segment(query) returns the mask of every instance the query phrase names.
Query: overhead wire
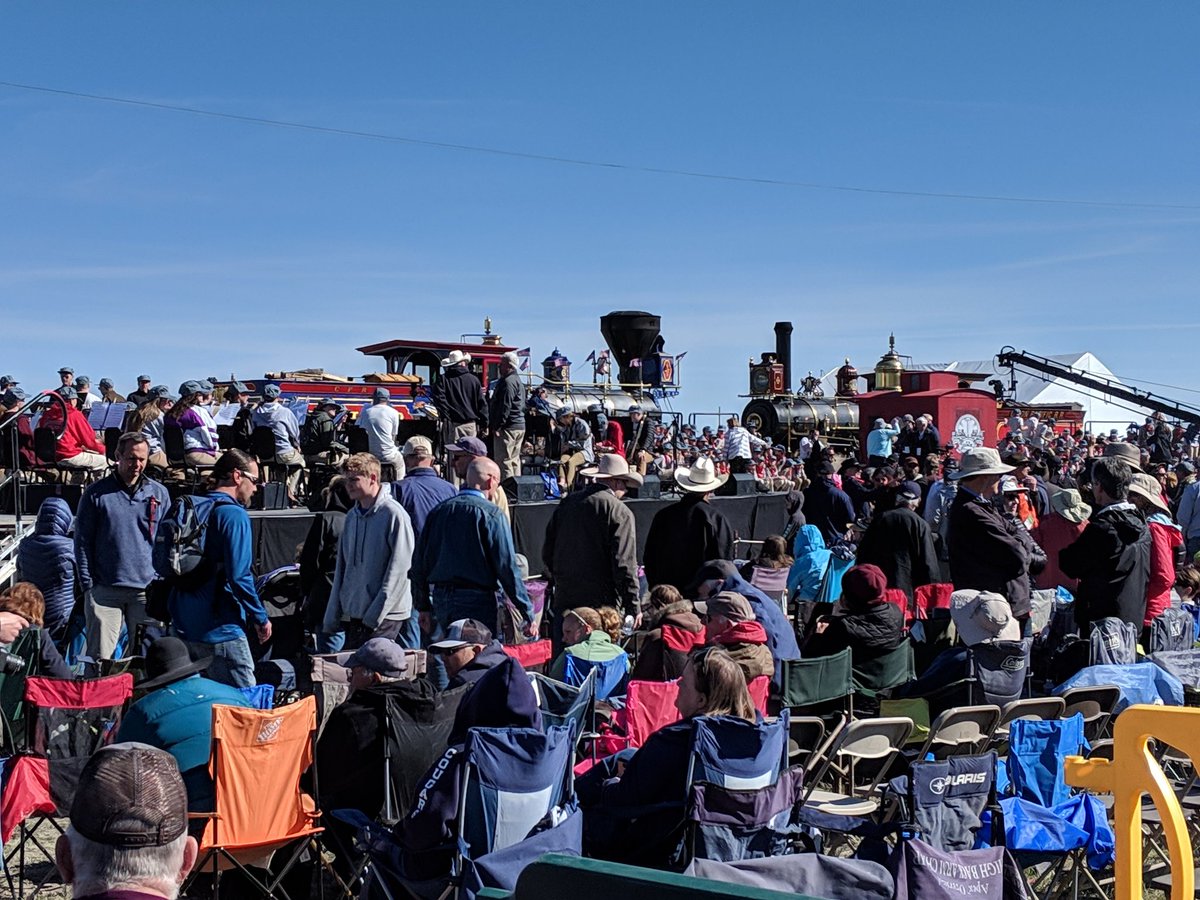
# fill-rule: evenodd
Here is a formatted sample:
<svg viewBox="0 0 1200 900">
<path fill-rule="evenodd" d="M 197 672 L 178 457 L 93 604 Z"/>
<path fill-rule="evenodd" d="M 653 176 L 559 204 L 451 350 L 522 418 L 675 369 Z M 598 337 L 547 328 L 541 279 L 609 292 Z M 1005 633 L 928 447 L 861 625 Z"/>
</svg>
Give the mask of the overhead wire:
<svg viewBox="0 0 1200 900">
<path fill-rule="evenodd" d="M 174 112 L 264 126 L 427 147 L 435 149 L 483 154 L 557 164 L 706 180 L 823 191 L 977 202 L 1152 210 L 1199 211 L 1200 204 L 1189 204 L 1083 199 L 916 190 L 835 183 L 804 181 L 636 164 L 513 150 L 491 146 L 432 140 L 408 136 L 240 114 L 186 105 L 95 93 L 12 81 L 0 81 L 0 87 L 85 100 Z"/>
</svg>

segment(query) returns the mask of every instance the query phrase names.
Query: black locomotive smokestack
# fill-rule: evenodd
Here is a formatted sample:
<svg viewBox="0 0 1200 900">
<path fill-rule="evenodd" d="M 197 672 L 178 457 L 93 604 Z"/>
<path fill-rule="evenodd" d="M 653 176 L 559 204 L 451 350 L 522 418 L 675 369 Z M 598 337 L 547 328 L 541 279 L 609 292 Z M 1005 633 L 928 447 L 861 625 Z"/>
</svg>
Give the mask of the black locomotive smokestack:
<svg viewBox="0 0 1200 900">
<path fill-rule="evenodd" d="M 790 393 L 792 389 L 791 340 L 793 326 L 791 322 L 781 321 L 775 323 L 774 328 L 776 339 L 776 357 L 783 367 L 784 393 Z"/>
<path fill-rule="evenodd" d="M 640 360 L 662 349 L 663 343 L 660 333 L 661 320 L 659 316 L 641 311 L 615 311 L 601 317 L 600 322 L 601 332 L 606 341 L 619 368 L 620 383 L 635 384 L 642 382 L 643 378 L 640 366 Z M 631 365 L 638 360 L 639 366 Z"/>
</svg>

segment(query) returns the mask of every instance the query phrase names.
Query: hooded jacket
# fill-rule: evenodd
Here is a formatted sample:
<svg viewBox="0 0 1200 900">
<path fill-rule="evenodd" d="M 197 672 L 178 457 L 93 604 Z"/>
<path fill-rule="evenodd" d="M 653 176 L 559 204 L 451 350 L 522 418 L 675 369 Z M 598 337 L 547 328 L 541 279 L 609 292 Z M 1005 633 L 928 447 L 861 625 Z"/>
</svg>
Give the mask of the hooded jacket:
<svg viewBox="0 0 1200 900">
<path fill-rule="evenodd" d="M 792 623 L 784 614 L 779 603 L 769 598 L 761 590 L 747 582 L 734 570 L 719 587 L 719 591 L 733 591 L 745 597 L 750 604 L 757 621 L 766 632 L 767 644 L 774 660 L 773 684 L 779 687 L 782 667 L 781 661 L 787 659 L 799 659 L 801 655 Z"/>
<path fill-rule="evenodd" d="M 766 646 L 766 632 L 758 622 L 737 622 L 720 632 L 708 635 L 707 643 L 724 647 L 743 672 L 747 684 L 760 676 L 773 676 L 774 666 L 770 651 Z"/>
<path fill-rule="evenodd" d="M 1117 502 L 1093 513 L 1088 526 L 1074 543 L 1059 552 L 1060 567 L 1066 575 L 1079 578 L 1079 588 L 1075 598 L 1075 618 L 1081 628 L 1100 618 L 1115 617 L 1141 628 L 1145 619 L 1152 539 L 1149 528 L 1139 512 L 1129 502 Z"/>
<path fill-rule="evenodd" d="M 1144 624 L 1148 627 L 1153 620 L 1171 605 L 1171 592 L 1175 579 L 1175 550 L 1184 543 L 1181 529 L 1171 521 L 1170 517 L 1161 512 L 1155 512 L 1146 518 L 1152 539 Z"/>
<path fill-rule="evenodd" d="M 787 586 L 789 599 L 797 596 L 801 599 L 812 600 L 816 598 L 820 589 L 831 559 L 831 552 L 827 549 L 820 531 L 815 525 L 804 525 L 797 533 L 792 546 L 793 564 L 788 574 Z"/>
<path fill-rule="evenodd" d="M 489 671 L 509 658 L 502 644 L 496 639 L 487 645 L 465 666 L 454 676 L 449 681 L 449 688 L 454 688 L 460 685 L 473 685 L 478 681 Z"/>
<path fill-rule="evenodd" d="M 365 628 L 376 629 L 384 620 L 404 620 L 412 615 L 412 595 L 408 574 L 413 557 L 415 540 L 408 515 L 392 497 L 390 492 L 381 488 L 371 506 L 365 509 L 356 503 L 347 514 L 338 548 L 337 565 L 322 628 L 327 634 L 340 630 L 344 621 L 361 620 Z"/>
<path fill-rule="evenodd" d="M 60 498 L 50 497 L 44 501 L 39 509 L 33 534 L 23 539 L 18 549 L 17 561 L 20 579 L 34 584 L 43 594 L 45 601 L 45 627 L 55 641 L 62 637 L 75 602 L 75 590 L 77 574 L 73 542 L 70 536 L 73 520 L 68 504 Z"/>
<path fill-rule="evenodd" d="M 689 601 L 670 604 L 655 612 L 645 624 L 645 631 L 634 668 L 629 680 L 656 681 L 667 681 L 680 677 L 689 652 L 704 643 L 704 627 Z"/>
<path fill-rule="evenodd" d="M 432 390 L 432 399 L 441 416 L 453 425 L 487 422 L 487 410 L 482 385 L 478 377 L 469 371 L 464 362 L 444 369 Z"/>
<path fill-rule="evenodd" d="M 554 609 L 559 612 L 585 605 L 613 605 L 630 614 L 637 613 L 639 593 L 635 518 L 630 508 L 619 499 L 606 483 L 597 483 L 567 496 L 556 508 L 547 528 L 542 555 L 545 566 L 554 581 Z"/>
<path fill-rule="evenodd" d="M 458 815 L 460 774 L 465 761 L 465 742 L 470 728 L 541 728 L 541 719 L 535 693 L 527 673 L 515 659 L 508 658 L 488 671 L 471 687 L 459 705 L 446 750 L 419 781 L 415 800 L 407 815 L 396 825 L 393 833 L 401 849 L 403 866 L 408 877 L 416 879 L 431 879 L 448 874 L 455 839 L 454 824 Z"/>
<path fill-rule="evenodd" d="M 1016 616 L 1018 607 L 1030 611 L 1030 598 L 1022 595 L 1022 578 L 1027 588 L 1028 557 L 1020 541 L 1009 530 L 1001 513 L 987 500 L 960 484 L 950 510 L 949 560 L 952 583 L 957 590 L 970 589 L 1000 593 L 1007 599 Z"/>
</svg>

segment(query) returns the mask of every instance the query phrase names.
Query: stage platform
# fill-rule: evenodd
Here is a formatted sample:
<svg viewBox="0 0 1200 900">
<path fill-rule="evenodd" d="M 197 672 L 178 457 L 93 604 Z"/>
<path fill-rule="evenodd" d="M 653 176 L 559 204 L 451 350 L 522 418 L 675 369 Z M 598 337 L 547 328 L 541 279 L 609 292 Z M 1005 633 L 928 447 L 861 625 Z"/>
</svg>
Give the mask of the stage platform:
<svg viewBox="0 0 1200 900">
<path fill-rule="evenodd" d="M 295 561 L 307 534 L 314 514 L 304 510 L 283 511 L 250 511 L 255 549 L 255 571 L 260 574 Z M 715 497 L 710 500 L 728 519 L 739 539 L 760 541 L 769 535 L 782 533 L 786 518 L 786 495 L 782 493 L 761 493 L 742 497 Z M 542 573 L 541 558 L 545 532 L 558 502 L 511 504 L 515 548 L 528 559 L 531 577 Z M 659 510 L 679 499 L 674 497 L 660 500 L 630 500 L 626 503 L 634 513 L 636 522 L 638 557 L 640 563 L 652 519 Z"/>
</svg>

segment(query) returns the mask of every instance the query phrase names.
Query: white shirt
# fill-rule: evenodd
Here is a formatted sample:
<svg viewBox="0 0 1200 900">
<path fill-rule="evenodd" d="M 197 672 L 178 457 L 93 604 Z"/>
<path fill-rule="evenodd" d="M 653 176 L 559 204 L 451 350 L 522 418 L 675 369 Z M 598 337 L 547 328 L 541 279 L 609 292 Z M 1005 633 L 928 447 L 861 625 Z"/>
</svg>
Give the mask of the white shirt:
<svg viewBox="0 0 1200 900">
<path fill-rule="evenodd" d="M 725 437 L 725 459 L 730 460 L 737 458 L 750 459 L 752 454 L 752 448 L 763 448 L 768 446 L 766 442 L 750 433 L 743 427 L 738 426 L 729 429 Z"/>
<path fill-rule="evenodd" d="M 396 410 L 386 403 L 378 403 L 364 409 L 358 417 L 357 424 L 367 432 L 370 450 L 381 462 L 391 464 L 397 468 L 397 478 L 403 477 L 404 465 L 402 456 L 395 442 L 400 418 Z"/>
</svg>

